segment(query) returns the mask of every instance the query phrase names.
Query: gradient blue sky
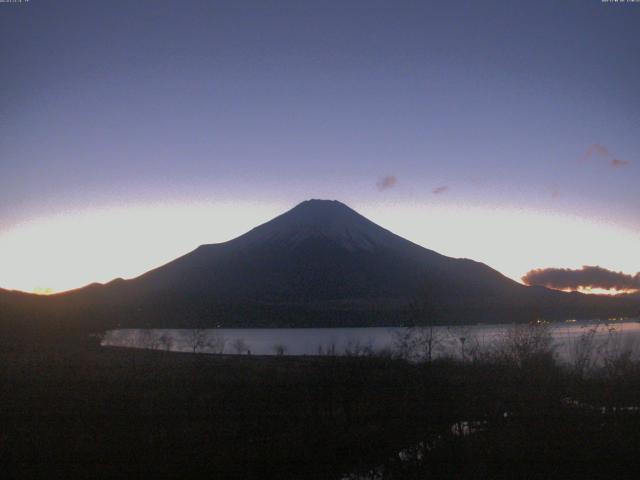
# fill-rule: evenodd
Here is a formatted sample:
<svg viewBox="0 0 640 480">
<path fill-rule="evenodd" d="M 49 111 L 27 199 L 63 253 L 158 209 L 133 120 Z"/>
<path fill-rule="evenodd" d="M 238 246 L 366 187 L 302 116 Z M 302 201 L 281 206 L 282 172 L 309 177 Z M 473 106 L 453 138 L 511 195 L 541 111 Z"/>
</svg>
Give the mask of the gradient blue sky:
<svg viewBox="0 0 640 480">
<path fill-rule="evenodd" d="M 311 197 L 339 199 L 366 212 L 397 206 L 510 208 L 608 223 L 640 239 L 640 3 L 610 4 L 598 0 L 528 1 L 197 1 L 33 1 L 0 6 L 0 237 L 27 222 L 40 221 L 68 212 L 135 205 L 256 202 L 284 208 Z M 639 247 L 626 270 L 640 268 Z M 386 189 L 377 187 L 386 176 L 395 176 Z M 4 277 L 0 285 L 11 287 L 11 277 Z M 208 239 L 193 238 L 194 246 Z"/>
</svg>

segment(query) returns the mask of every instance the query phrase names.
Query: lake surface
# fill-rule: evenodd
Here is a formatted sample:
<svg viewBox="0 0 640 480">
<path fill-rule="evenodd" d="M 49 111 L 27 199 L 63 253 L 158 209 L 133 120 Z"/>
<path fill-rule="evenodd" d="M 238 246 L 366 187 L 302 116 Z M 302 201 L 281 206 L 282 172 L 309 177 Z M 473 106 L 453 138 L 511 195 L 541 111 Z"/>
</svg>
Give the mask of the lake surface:
<svg viewBox="0 0 640 480">
<path fill-rule="evenodd" d="M 271 329 L 212 329 L 200 330 L 178 329 L 122 329 L 108 331 L 100 344 L 107 346 L 159 349 L 184 352 L 266 355 L 284 354 L 289 355 L 339 355 L 398 350 L 398 340 L 407 330 L 401 327 L 373 327 L 369 328 L 293 328 Z M 601 353 L 617 350 L 640 351 L 640 319 L 627 319 L 619 321 L 595 322 L 560 322 L 547 325 L 559 360 L 570 360 L 588 332 L 595 330 L 593 337 L 594 348 Z M 445 326 L 434 327 L 435 336 L 438 340 L 434 353 L 435 357 L 446 355 L 460 357 L 476 350 L 486 350 L 497 344 L 513 331 L 514 325 L 495 325 Z"/>
</svg>

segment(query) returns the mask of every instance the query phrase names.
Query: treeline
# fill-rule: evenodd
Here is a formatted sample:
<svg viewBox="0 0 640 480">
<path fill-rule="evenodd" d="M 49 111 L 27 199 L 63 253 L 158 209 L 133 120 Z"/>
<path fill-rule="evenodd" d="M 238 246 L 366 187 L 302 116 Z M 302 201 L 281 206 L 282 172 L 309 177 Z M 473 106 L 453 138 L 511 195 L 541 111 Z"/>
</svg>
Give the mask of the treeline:
<svg viewBox="0 0 640 480">
<path fill-rule="evenodd" d="M 546 290 L 533 298 L 515 294 L 505 298 L 481 297 L 459 303 L 454 295 L 446 302 L 427 294 L 421 296 L 420 305 L 416 305 L 415 299 L 359 299 L 332 301 L 269 303 L 246 299 L 230 300 L 207 295 L 177 291 L 138 293 L 121 281 L 103 285 L 92 285 L 79 290 L 47 297 L 0 290 L 0 334 L 15 335 L 66 335 L 81 332 L 93 332 L 118 328 L 250 328 L 332 327 L 402 326 L 411 323 L 423 324 L 436 322 L 441 325 L 456 325 L 482 323 L 526 323 L 538 318 L 549 320 L 563 320 L 569 318 L 585 319 L 640 315 L 640 302 L 634 297 L 614 297 L 561 293 Z M 424 302 L 429 302 L 428 310 L 438 310 L 437 316 L 423 315 Z"/>
<path fill-rule="evenodd" d="M 631 347 L 614 347 L 599 361 L 598 341 L 591 343 L 587 331 L 581 355 L 572 364 L 558 364 L 544 324 L 517 328 L 491 349 L 480 352 L 470 348 L 471 340 L 465 338 L 465 353 L 456 358 L 412 360 L 415 350 L 428 348 L 428 329 L 416 330 L 403 339 L 405 348 L 379 356 L 355 347 L 350 356 L 278 357 L 230 356 L 100 348 L 95 341 L 82 344 L 75 340 L 46 349 L 14 344 L 0 353 L 0 383 L 2 392 L 0 461 L 7 471 L 24 476 L 42 468 L 71 477 L 118 475 L 236 478 L 387 478 L 619 478 L 635 476 L 640 442 L 640 366 Z"/>
</svg>

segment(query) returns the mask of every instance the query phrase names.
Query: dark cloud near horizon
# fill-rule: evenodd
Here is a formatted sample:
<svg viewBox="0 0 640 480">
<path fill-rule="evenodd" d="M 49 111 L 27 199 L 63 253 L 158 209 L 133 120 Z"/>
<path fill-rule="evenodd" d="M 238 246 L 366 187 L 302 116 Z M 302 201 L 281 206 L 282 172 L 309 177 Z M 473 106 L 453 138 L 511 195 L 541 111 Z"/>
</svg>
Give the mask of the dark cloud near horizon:
<svg viewBox="0 0 640 480">
<path fill-rule="evenodd" d="M 576 290 L 580 288 L 592 288 L 626 290 L 640 290 L 640 273 L 633 275 L 613 271 L 597 266 L 584 266 L 580 269 L 572 269 L 552 268 L 536 269 L 532 270 L 522 277 L 522 281 L 528 285 L 537 285 L 557 289 L 569 289 Z"/>
<path fill-rule="evenodd" d="M 449 187 L 445 185 L 446 186 L 440 186 L 432 190 L 432 193 L 436 195 L 439 195 L 444 193 L 448 191 L 449 189 Z"/>
<path fill-rule="evenodd" d="M 383 191 L 389 189 L 390 189 L 396 186 L 398 182 L 397 177 L 392 175 L 388 175 L 379 180 L 376 185 L 379 191 Z"/>
</svg>

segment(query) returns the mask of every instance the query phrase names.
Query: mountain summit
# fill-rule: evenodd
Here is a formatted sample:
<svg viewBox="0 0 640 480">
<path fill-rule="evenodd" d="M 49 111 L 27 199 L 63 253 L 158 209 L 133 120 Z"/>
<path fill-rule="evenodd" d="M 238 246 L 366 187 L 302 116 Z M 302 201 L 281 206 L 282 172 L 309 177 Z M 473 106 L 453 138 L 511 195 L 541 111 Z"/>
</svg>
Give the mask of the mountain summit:
<svg viewBox="0 0 640 480">
<path fill-rule="evenodd" d="M 359 303 L 364 299 L 397 299 L 414 295 L 422 273 L 420 264 L 428 257 L 438 265 L 444 257 L 411 243 L 372 222 L 340 202 L 323 200 L 309 200 L 237 238 L 221 244 L 202 245 L 194 251 L 168 264 L 131 281 L 143 293 L 168 289 L 201 293 L 221 300 L 232 298 L 236 301 L 265 302 L 269 304 L 319 302 Z"/>
<path fill-rule="evenodd" d="M 623 300 L 558 292 L 539 287 L 525 287 L 485 265 L 468 259 L 450 258 L 410 242 L 377 225 L 338 201 L 310 200 L 228 242 L 201 246 L 180 258 L 131 280 L 119 280 L 45 298 L 0 292 L 0 315 L 11 311 L 13 318 L 46 318 L 49 324 L 74 324 L 79 328 L 233 326 L 339 326 L 389 325 L 423 321 L 460 322 L 529 320 L 537 316 L 564 318 L 622 313 Z"/>
<path fill-rule="evenodd" d="M 351 251 L 361 250 L 372 251 L 390 246 L 404 240 L 372 222 L 344 204 L 336 200 L 321 200 L 313 199 L 301 203 L 287 212 L 262 225 L 255 228 L 236 240 L 246 244 L 266 244 L 270 243 L 290 247 L 295 247 L 308 240 L 317 239 L 335 243 Z"/>
</svg>

